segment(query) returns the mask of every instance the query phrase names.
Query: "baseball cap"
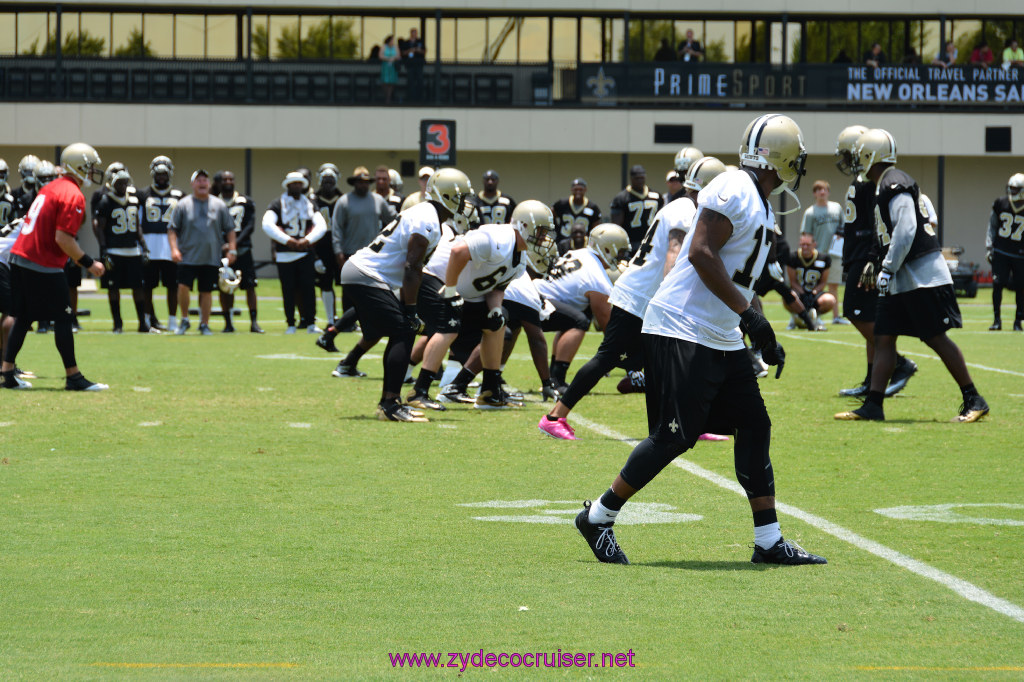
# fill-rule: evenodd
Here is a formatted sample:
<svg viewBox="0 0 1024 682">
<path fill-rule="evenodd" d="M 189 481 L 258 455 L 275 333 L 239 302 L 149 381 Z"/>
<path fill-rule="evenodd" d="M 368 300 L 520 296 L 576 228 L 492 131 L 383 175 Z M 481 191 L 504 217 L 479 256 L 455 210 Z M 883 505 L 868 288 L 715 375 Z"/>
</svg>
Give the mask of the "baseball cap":
<svg viewBox="0 0 1024 682">
<path fill-rule="evenodd" d="M 576 177 L 572 182 L 571 186 L 577 186 L 588 187 L 587 182 L 581 177 Z"/>
<path fill-rule="evenodd" d="M 367 168 L 363 166 L 359 166 L 354 169 L 352 175 L 347 180 L 348 185 L 354 185 L 356 181 L 362 180 L 369 182 L 373 180 Z"/>
<path fill-rule="evenodd" d="M 201 176 L 210 177 L 208 172 L 204 169 L 200 168 L 193 172 L 191 176 L 190 182 L 195 182 L 197 178 Z"/>
<path fill-rule="evenodd" d="M 500 179 L 498 173 L 494 170 L 487 170 L 483 175 L 484 179 L 492 178 L 496 181 Z"/>
<path fill-rule="evenodd" d="M 644 167 L 638 164 L 631 167 L 630 171 L 630 175 L 637 175 L 641 174 L 646 175 L 646 171 Z"/>
</svg>

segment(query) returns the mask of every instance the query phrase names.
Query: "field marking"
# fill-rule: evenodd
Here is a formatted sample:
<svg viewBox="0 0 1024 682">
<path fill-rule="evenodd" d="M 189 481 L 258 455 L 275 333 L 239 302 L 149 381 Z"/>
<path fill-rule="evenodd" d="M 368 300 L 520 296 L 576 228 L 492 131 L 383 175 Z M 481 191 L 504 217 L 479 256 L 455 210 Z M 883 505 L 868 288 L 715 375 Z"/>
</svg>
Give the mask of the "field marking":
<svg viewBox="0 0 1024 682">
<path fill-rule="evenodd" d="M 144 393 L 151 392 L 151 387 L 150 387 L 134 386 L 136 387 L 132 387 L 133 392 L 137 392 Z"/>
<path fill-rule="evenodd" d="M 792 334 L 779 332 L 777 336 L 798 340 L 821 342 L 864 349 L 864 343 L 859 344 L 823 338 L 818 335 L 813 336 Z M 976 363 L 966 362 L 968 367 L 1024 378 L 1024 372 L 1020 372 L 987 366 Z M 937 356 L 924 353 L 903 351 L 901 349 L 900 354 L 940 361 L 942 360 Z"/>
<path fill-rule="evenodd" d="M 776 510 L 798 519 L 834 537 L 864 550 L 911 572 L 944 586 L 968 600 L 982 605 L 1024 624 L 1024 608 L 946 572 L 942 571 L 847 529 L 824 518 L 804 511 L 794 506 L 776 502 Z M 738 483 L 678 456 L 672 464 L 694 475 L 704 479 L 720 487 L 746 497 L 746 493 Z M 582 426 L 606 437 L 634 446 L 640 442 L 572 412 L 571 418 Z"/>
<path fill-rule="evenodd" d="M 580 503 L 576 500 L 553 500 L 532 499 L 528 500 L 492 500 L 483 502 L 463 503 L 455 505 L 462 507 L 496 509 L 529 509 L 540 512 L 539 514 L 521 515 L 477 516 L 473 520 L 488 521 L 551 524 L 571 524 L 580 510 Z M 676 507 L 663 503 L 646 503 L 638 502 L 625 508 L 616 522 L 621 525 L 680 523 L 699 521 L 703 519 L 701 515 L 671 512 Z M 566 509 L 537 509 L 549 505 L 566 505 Z"/>
<path fill-rule="evenodd" d="M 146 421 L 138 423 L 138 426 L 143 427 L 154 427 L 163 425 L 161 421 Z"/>
<path fill-rule="evenodd" d="M 259 392 L 269 392 L 274 390 L 274 388 L 272 387 L 258 387 L 255 389 Z"/>
<path fill-rule="evenodd" d="M 285 669 L 300 668 L 300 664 L 292 663 L 155 663 L 133 662 L 96 662 L 87 665 L 91 667 L 126 668 L 131 669 L 173 669 L 196 668 L 237 668 L 252 669 L 265 668 Z"/>
<path fill-rule="evenodd" d="M 312 428 L 312 424 L 303 422 L 292 422 L 288 424 L 289 427 L 299 429 L 307 429 Z"/>
<path fill-rule="evenodd" d="M 326 361 L 337 362 L 339 357 L 321 356 L 304 356 L 296 354 L 286 353 L 276 354 L 256 355 L 256 359 L 279 360 L 293 360 L 316 361 Z M 363 355 L 361 359 L 381 359 L 382 355 L 368 354 Z"/>
<path fill-rule="evenodd" d="M 875 513 L 893 519 L 947 523 L 967 523 L 983 525 L 997 525 L 1024 526 L 1024 520 L 1001 518 L 974 517 L 959 513 L 955 509 L 968 508 L 979 508 L 992 507 L 1015 510 L 1024 510 L 1024 505 L 1013 503 L 949 503 L 934 505 L 913 505 L 874 509 Z"/>
<path fill-rule="evenodd" d="M 991 666 L 957 667 L 917 666 L 855 666 L 851 669 L 862 671 L 937 671 L 972 672 L 983 672 L 996 671 L 1017 672 L 1024 671 L 1024 666 Z"/>
<path fill-rule="evenodd" d="M 12 426 L 16 423 L 14 422 L 7 421 L 3 422 L 0 422 L 0 428 Z"/>
</svg>

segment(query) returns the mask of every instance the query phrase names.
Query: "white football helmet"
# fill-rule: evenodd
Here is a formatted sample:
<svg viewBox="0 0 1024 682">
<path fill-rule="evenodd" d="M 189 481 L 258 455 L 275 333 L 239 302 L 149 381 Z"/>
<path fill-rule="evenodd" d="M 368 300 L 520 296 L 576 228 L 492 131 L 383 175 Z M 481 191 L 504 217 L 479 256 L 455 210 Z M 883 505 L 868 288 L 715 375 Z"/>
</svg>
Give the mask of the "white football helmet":
<svg viewBox="0 0 1024 682">
<path fill-rule="evenodd" d="M 441 168 L 428 178 L 426 189 L 426 199 L 437 202 L 454 214 L 461 214 L 468 217 L 472 213 L 473 206 L 471 199 L 473 192 L 469 179 L 463 172 L 455 168 Z"/>
<path fill-rule="evenodd" d="M 545 203 L 535 200 L 526 200 L 518 204 L 511 215 L 510 222 L 526 243 L 528 252 L 533 252 L 537 255 L 542 256 L 546 255 L 555 242 L 552 236 L 555 231 L 555 222 L 552 210 Z"/>
<path fill-rule="evenodd" d="M 615 267 L 618 261 L 622 259 L 623 252 L 628 253 L 630 246 L 628 235 L 622 227 L 612 223 L 604 223 L 593 228 L 588 237 L 587 247 L 599 256 L 606 269 L 610 267 Z"/>
<path fill-rule="evenodd" d="M 783 184 L 772 193 L 779 194 L 789 185 L 792 191 L 797 190 L 802 176 L 806 173 L 804 166 L 807 154 L 799 126 L 790 117 L 779 114 L 765 114 L 752 121 L 747 127 L 743 135 L 739 151 L 740 166 L 754 168 L 765 168 L 775 170 Z"/>
<path fill-rule="evenodd" d="M 9 170 L 7 162 L 4 159 L 0 158 L 0 187 L 4 186 L 7 181 Z"/>
<path fill-rule="evenodd" d="M 173 179 L 174 166 L 170 158 L 161 154 L 153 159 L 150 165 L 150 171 L 151 177 L 160 172 L 168 172 L 168 183 Z"/>
<path fill-rule="evenodd" d="M 35 180 L 34 175 L 34 170 L 36 166 L 40 161 L 39 157 L 30 154 L 23 157 L 19 163 L 19 173 L 23 183 L 34 184 Z"/>
<path fill-rule="evenodd" d="M 57 178 L 57 170 L 53 163 L 44 160 L 37 164 L 34 170 L 34 176 L 38 187 L 44 186 L 53 180 Z"/>
<path fill-rule="evenodd" d="M 115 183 L 119 180 L 123 179 L 127 181 L 127 185 L 125 191 L 127 195 L 127 187 L 130 187 L 132 183 L 132 179 L 127 169 L 122 168 L 122 169 L 115 171 L 109 182 L 109 187 L 112 191 Z"/>
<path fill-rule="evenodd" d="M 702 189 L 716 176 L 726 171 L 726 167 L 724 163 L 715 157 L 704 157 L 692 164 L 686 174 L 684 182 L 684 187 L 688 190 L 698 192 Z"/>
<path fill-rule="evenodd" d="M 104 185 L 109 189 L 112 185 L 112 177 L 118 172 L 126 169 L 124 164 L 118 160 L 108 165 L 104 173 Z"/>
<path fill-rule="evenodd" d="M 67 173 L 77 178 L 81 183 L 83 187 L 88 187 L 94 184 L 100 185 L 103 180 L 103 171 L 99 168 L 102 162 L 98 153 L 92 146 L 80 142 L 69 145 L 61 152 L 61 165 Z"/>
<path fill-rule="evenodd" d="M 858 174 L 855 151 L 857 141 L 861 135 L 869 130 L 863 125 L 854 125 L 845 128 L 839 133 L 836 143 L 836 149 L 834 154 L 836 166 L 844 175 L 850 176 Z"/>
<path fill-rule="evenodd" d="M 395 192 L 400 193 L 404 186 L 401 174 L 396 169 L 389 169 L 390 186 Z"/>
<path fill-rule="evenodd" d="M 229 266 L 226 258 L 221 259 L 222 266 L 218 271 L 218 289 L 225 294 L 233 294 L 241 282 L 241 272 L 233 269 Z"/>
<path fill-rule="evenodd" d="M 888 163 L 895 164 L 897 160 L 897 149 L 895 140 L 890 133 L 882 129 L 870 129 L 859 137 L 854 150 L 857 172 L 867 174 L 876 163 Z"/>
<path fill-rule="evenodd" d="M 1007 183 L 1007 192 L 1008 198 L 1014 211 L 1019 211 L 1021 206 L 1017 203 L 1024 201 L 1024 173 L 1016 173 L 1010 177 Z"/>
<path fill-rule="evenodd" d="M 674 157 L 674 169 L 679 172 L 681 176 L 685 175 L 692 164 L 704 156 L 700 150 L 691 146 L 681 148 Z"/>
<path fill-rule="evenodd" d="M 552 240 L 547 248 L 543 253 L 529 248 L 525 253 L 527 257 L 529 269 L 536 274 L 543 276 L 547 274 L 553 264 L 558 257 L 558 251 L 555 242 Z"/>
</svg>

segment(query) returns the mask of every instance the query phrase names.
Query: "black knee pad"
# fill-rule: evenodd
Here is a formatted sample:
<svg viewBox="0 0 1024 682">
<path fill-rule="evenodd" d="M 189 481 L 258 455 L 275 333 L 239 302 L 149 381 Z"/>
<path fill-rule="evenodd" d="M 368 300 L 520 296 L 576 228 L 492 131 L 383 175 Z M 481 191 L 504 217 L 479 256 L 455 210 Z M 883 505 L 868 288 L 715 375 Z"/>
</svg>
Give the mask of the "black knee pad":
<svg viewBox="0 0 1024 682">
<path fill-rule="evenodd" d="M 735 432 L 734 463 L 738 482 L 742 485 L 749 499 L 767 496 L 775 496 L 774 475 L 769 453 L 771 430 L 770 420 L 765 414 L 762 419 L 757 419 L 751 424 L 746 424 Z"/>
<path fill-rule="evenodd" d="M 636 490 L 640 490 L 674 459 L 693 446 L 695 439 L 686 439 L 680 434 L 675 436 L 656 433 L 639 443 L 634 449 L 620 472 L 623 480 Z"/>
</svg>

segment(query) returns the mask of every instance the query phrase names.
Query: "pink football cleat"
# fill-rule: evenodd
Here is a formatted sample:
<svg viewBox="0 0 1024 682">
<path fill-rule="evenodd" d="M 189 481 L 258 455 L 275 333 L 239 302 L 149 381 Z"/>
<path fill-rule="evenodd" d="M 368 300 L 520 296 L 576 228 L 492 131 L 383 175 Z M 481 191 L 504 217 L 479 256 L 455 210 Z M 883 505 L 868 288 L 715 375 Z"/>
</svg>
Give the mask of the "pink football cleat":
<svg viewBox="0 0 1024 682">
<path fill-rule="evenodd" d="M 700 435 L 698 440 L 718 442 L 725 441 L 729 440 L 729 437 L 721 435 L 708 433 L 705 433 Z"/>
<path fill-rule="evenodd" d="M 541 417 L 537 427 L 543 432 L 552 437 L 567 440 L 577 440 L 573 429 L 567 422 L 566 418 L 560 418 L 554 421 L 548 419 L 546 415 Z"/>
</svg>

